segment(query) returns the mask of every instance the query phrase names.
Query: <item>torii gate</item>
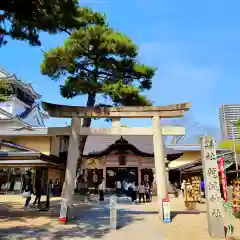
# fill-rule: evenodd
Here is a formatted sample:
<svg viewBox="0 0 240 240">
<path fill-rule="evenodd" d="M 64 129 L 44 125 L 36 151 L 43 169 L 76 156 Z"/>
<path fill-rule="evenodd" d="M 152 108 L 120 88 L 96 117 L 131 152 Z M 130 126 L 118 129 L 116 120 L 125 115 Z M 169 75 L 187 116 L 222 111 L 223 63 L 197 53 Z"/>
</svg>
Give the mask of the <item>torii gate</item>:
<svg viewBox="0 0 240 240">
<path fill-rule="evenodd" d="M 60 217 L 65 221 L 67 216 L 67 207 L 71 205 L 74 188 L 74 183 L 76 175 L 77 161 L 79 157 L 79 139 L 80 135 L 153 135 L 154 155 L 155 171 L 156 177 L 157 193 L 159 204 L 159 212 L 162 218 L 162 211 L 161 202 L 163 198 L 168 198 L 168 186 L 166 173 L 164 149 L 162 135 L 169 136 L 181 136 L 185 135 L 185 129 L 182 127 L 161 127 L 160 118 L 172 118 L 184 116 L 184 112 L 190 109 L 190 103 L 175 104 L 166 106 L 134 107 L 91 107 L 93 108 L 52 104 L 46 102 L 42 102 L 42 107 L 51 117 L 66 118 L 72 118 L 70 132 L 67 161 L 65 178 L 62 195 L 63 201 L 62 201 Z M 120 126 L 120 118 L 152 118 L 152 128 L 125 128 Z M 105 129 L 103 128 L 98 129 L 82 127 L 82 119 L 85 118 L 112 118 L 112 128 Z"/>
</svg>

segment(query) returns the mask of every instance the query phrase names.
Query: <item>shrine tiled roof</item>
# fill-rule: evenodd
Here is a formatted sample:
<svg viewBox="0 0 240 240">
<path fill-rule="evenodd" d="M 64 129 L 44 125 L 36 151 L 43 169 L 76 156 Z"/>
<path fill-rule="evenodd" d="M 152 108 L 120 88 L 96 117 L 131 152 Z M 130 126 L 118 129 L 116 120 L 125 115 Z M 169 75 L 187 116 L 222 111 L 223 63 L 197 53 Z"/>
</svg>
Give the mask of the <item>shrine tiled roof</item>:
<svg viewBox="0 0 240 240">
<path fill-rule="evenodd" d="M 99 153 L 107 149 L 112 145 L 118 140 L 121 138 L 118 136 L 88 136 L 83 155 L 90 155 L 95 153 Z M 135 148 L 144 153 L 153 154 L 153 141 L 152 136 L 148 136 L 144 135 L 146 136 L 122 136 L 129 144 L 134 146 Z M 166 155 L 169 154 L 178 154 L 182 152 L 165 146 L 164 148 L 164 152 Z"/>
<path fill-rule="evenodd" d="M 90 153 L 102 151 L 106 149 L 121 137 L 117 136 L 88 136 L 84 151 L 84 155 L 89 155 Z M 131 136 L 127 135 L 129 136 L 121 136 L 125 139 L 131 144 L 133 145 L 139 150 L 146 153 L 153 153 L 153 140 L 152 136 Z M 201 149 L 200 144 L 189 145 L 175 144 L 168 144 L 164 146 L 164 150 L 165 154 L 175 154 L 184 152 L 188 151 L 197 151 L 197 152 L 201 151 Z M 227 149 L 222 149 L 218 148 L 216 152 L 229 152 L 229 150 Z"/>
</svg>

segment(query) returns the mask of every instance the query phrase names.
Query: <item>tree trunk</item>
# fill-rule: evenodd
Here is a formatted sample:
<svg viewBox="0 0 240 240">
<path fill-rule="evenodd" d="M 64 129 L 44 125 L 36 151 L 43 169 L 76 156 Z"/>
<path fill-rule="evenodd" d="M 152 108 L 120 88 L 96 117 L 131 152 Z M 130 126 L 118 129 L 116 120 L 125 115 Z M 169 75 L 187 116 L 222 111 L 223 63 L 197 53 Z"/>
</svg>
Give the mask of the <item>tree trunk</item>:
<svg viewBox="0 0 240 240">
<path fill-rule="evenodd" d="M 77 168 L 78 170 L 81 164 L 83 154 L 86 142 L 88 136 L 81 136 L 81 132 L 80 134 L 79 147 L 79 153 L 80 155 L 78 161 L 78 166 Z M 88 95 L 87 103 L 87 107 L 94 107 L 95 103 L 96 94 L 90 93 Z M 82 127 L 90 127 L 92 119 L 90 118 L 84 118 L 83 120 Z"/>
</svg>

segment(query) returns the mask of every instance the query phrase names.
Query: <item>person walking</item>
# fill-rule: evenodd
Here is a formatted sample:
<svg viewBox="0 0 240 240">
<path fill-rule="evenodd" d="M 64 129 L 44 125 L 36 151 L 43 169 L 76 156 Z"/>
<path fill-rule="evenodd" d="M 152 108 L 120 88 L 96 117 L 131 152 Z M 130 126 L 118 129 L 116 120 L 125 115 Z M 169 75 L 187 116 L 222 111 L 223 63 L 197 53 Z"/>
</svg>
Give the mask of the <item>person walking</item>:
<svg viewBox="0 0 240 240">
<path fill-rule="evenodd" d="M 26 185 L 25 186 L 24 192 L 23 193 L 23 197 L 26 197 L 25 206 L 24 204 L 25 209 L 27 208 L 31 200 L 31 195 L 33 192 L 33 188 L 31 180 L 31 179 L 30 177 L 27 181 Z"/>
<path fill-rule="evenodd" d="M 42 191 L 42 180 L 41 178 L 37 178 L 35 184 L 35 199 L 33 203 L 33 205 L 36 205 L 36 202 L 39 206 L 40 204 L 41 197 Z"/>
<path fill-rule="evenodd" d="M 143 182 L 142 181 L 138 188 L 139 196 L 139 203 L 143 202 L 142 201 L 142 199 L 144 203 L 145 201 L 145 186 Z"/>
<path fill-rule="evenodd" d="M 101 181 L 100 179 L 100 183 L 98 188 L 99 192 L 99 201 L 104 201 L 104 196 L 105 186 L 105 182 L 103 178 Z"/>
<path fill-rule="evenodd" d="M 205 193 L 204 180 L 201 180 L 201 187 L 202 197 L 205 198 Z"/>
</svg>

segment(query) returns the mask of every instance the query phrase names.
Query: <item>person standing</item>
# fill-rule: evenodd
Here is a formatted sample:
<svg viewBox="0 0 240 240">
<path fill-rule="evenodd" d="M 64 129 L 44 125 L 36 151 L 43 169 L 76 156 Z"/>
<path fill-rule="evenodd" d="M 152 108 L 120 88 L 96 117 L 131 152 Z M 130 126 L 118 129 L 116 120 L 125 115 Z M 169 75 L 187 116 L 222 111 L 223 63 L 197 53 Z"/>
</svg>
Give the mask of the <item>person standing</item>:
<svg viewBox="0 0 240 240">
<path fill-rule="evenodd" d="M 51 197 L 53 193 L 53 181 L 51 177 L 48 183 L 47 189 L 49 190 L 49 196 Z"/>
<path fill-rule="evenodd" d="M 123 182 L 124 193 L 126 196 L 127 198 L 128 196 L 128 182 L 126 181 Z"/>
<path fill-rule="evenodd" d="M 150 186 L 147 182 L 145 188 L 146 202 L 150 202 L 151 200 L 151 191 Z"/>
<path fill-rule="evenodd" d="M 99 189 L 99 201 L 104 201 L 104 196 L 105 186 L 105 182 L 103 178 L 100 182 L 98 189 Z"/>
<path fill-rule="evenodd" d="M 116 186 L 116 194 L 119 198 L 120 195 L 122 186 L 120 181 L 118 179 Z"/>
<path fill-rule="evenodd" d="M 132 195 L 131 196 L 132 202 L 133 204 L 136 200 L 137 192 L 137 188 L 135 184 L 135 182 L 133 182 L 131 186 L 132 190 Z"/>
<path fill-rule="evenodd" d="M 54 187 L 54 196 L 59 196 L 60 192 L 60 186 L 59 179 L 56 177 L 54 185 L 53 189 Z"/>
<path fill-rule="evenodd" d="M 143 183 L 142 181 L 138 188 L 139 196 L 139 203 L 141 203 L 142 199 L 144 203 L 145 201 L 145 185 Z"/>
<path fill-rule="evenodd" d="M 35 184 L 35 199 L 33 203 L 33 205 L 36 205 L 36 202 L 39 206 L 40 204 L 41 197 L 42 191 L 42 180 L 41 178 L 37 178 Z"/>
<path fill-rule="evenodd" d="M 181 190 L 184 198 L 185 194 L 186 182 L 187 181 L 183 180 L 181 186 Z"/>
<path fill-rule="evenodd" d="M 97 193 L 98 181 L 98 176 L 94 170 L 93 175 L 93 183 L 95 191 L 95 193 Z"/>
<path fill-rule="evenodd" d="M 132 193 L 133 191 L 132 184 L 129 180 L 128 185 L 128 193 L 127 191 L 128 197 L 132 198 Z"/>
</svg>

